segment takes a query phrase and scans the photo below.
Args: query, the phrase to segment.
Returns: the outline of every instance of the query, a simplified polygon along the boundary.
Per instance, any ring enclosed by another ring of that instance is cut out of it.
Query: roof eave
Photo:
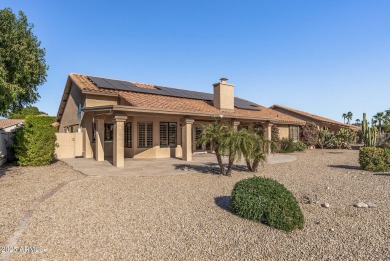
[[[109,105],[107,106],[102,106],[88,107],[81,109],[85,112],[93,112],[112,111],[135,112],[153,113],[158,114],[180,115],[193,116],[210,117],[215,116],[215,114],[209,113],[190,112],[186,111],[166,110],[157,109],[149,108],[144,108],[122,105]],[[253,117],[224,114],[222,112],[223,118],[236,119],[240,119],[255,120],[262,121],[279,122],[278,118],[260,117]]]

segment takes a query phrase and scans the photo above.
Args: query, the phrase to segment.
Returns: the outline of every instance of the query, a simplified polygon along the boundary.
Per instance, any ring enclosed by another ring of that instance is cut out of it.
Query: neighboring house
[[[331,131],[337,131],[342,128],[346,128],[354,130],[356,132],[361,129],[360,128],[360,127],[349,124],[345,124],[331,119],[316,115],[312,114],[302,111],[294,109],[279,105],[274,105],[269,108],[291,116],[302,120],[308,122],[313,122],[321,128],[325,128],[330,130]]]
[[[164,87],[156,85],[125,81],[75,74],[69,74],[57,115],[57,121],[59,125],[59,132],[83,132],[82,156],[86,158],[94,158],[98,161],[103,161],[105,157],[113,157],[113,165],[118,166],[124,166],[124,157],[145,158],[160,158],[179,157],[186,161],[191,161],[193,152],[200,150],[206,150],[208,146],[200,146],[196,144],[196,139],[201,134],[202,125],[221,119],[231,122],[237,128],[262,128],[266,138],[271,139],[271,127],[274,123],[280,128],[280,137],[291,137],[298,140],[298,128],[306,122],[298,119],[240,98],[234,97],[234,85],[227,83],[227,79],[223,78],[213,85],[214,94]]]
[[[24,120],[20,119],[0,119],[0,166],[7,162],[7,160],[13,160],[12,139],[12,134],[16,129],[24,124]]]

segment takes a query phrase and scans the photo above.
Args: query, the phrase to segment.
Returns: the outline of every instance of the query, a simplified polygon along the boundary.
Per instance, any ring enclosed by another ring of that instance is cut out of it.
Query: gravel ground
[[[67,165],[62,162],[56,162],[50,166],[40,167],[22,167],[10,165],[5,165],[0,167],[0,198],[1,202],[0,219],[0,246],[4,246],[6,244],[7,240],[14,232],[20,221],[26,212],[34,210],[39,205],[39,201],[48,193],[53,189],[62,183],[82,177],[82,175],[76,172]]]
[[[43,247],[46,251],[42,254],[12,254],[10,260],[211,260],[390,260],[390,174],[377,175],[359,170],[357,161],[358,151],[324,150],[314,150],[296,154],[297,161],[265,166],[258,175],[274,178],[291,190],[299,201],[305,196],[323,203],[328,202],[331,207],[325,208],[318,204],[300,204],[305,216],[305,229],[289,233],[285,233],[255,222],[243,219],[229,212],[227,208],[231,191],[237,181],[253,175],[244,172],[234,173],[232,178],[209,174],[189,172],[185,175],[160,177],[89,177],[71,182],[41,203],[36,206],[27,230],[18,242],[18,246],[32,246]],[[28,167],[19,170],[27,173],[16,175],[13,181],[7,181],[7,175],[0,179],[2,191],[14,183],[23,185],[10,189],[34,199],[42,195],[48,181],[56,182],[57,178],[72,179],[78,177],[78,173],[70,173],[64,176],[63,172],[70,171],[66,165],[59,164],[40,170],[45,177],[35,178]],[[377,204],[378,208],[359,209],[352,206],[359,201],[370,201]],[[5,210],[15,211],[12,202],[16,200],[7,195]],[[19,207],[14,219],[20,217],[20,213],[30,206]]]

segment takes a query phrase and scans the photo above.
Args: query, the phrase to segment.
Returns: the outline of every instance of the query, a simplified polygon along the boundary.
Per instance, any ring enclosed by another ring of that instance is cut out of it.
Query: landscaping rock
[[[356,207],[359,208],[368,208],[368,205],[366,203],[362,202],[359,202],[353,205]]]
[[[366,205],[367,203],[368,208],[376,208],[377,206],[377,205],[371,202],[367,202]]]
[[[324,203],[323,202],[322,207],[327,208],[331,207],[330,206],[330,204],[328,203]]]

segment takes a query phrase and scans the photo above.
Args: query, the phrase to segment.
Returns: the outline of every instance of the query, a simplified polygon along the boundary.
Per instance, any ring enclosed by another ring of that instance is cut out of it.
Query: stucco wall
[[[82,104],[82,94],[80,89],[73,83],[72,84],[70,90],[69,96],[67,100],[61,120],[60,126],[59,128],[59,132],[64,132],[64,127],[69,126],[75,125],[79,125],[81,120],[81,117],[79,120],[78,115],[78,108],[79,104]],[[76,126],[75,128],[75,132],[76,130],[78,126]]]
[[[118,105],[118,97],[114,96],[104,96],[100,95],[86,94],[85,104],[85,107],[106,106],[104,105]]]
[[[125,147],[124,152],[126,158],[132,157],[137,158],[157,158],[182,157],[182,149],[181,142],[182,144],[181,133],[181,120],[179,117],[165,116],[153,116],[149,115],[141,116],[131,116],[129,115],[126,122],[132,122],[132,148]],[[173,148],[160,147],[160,122],[176,122],[177,132],[177,146]],[[153,122],[153,148],[138,148],[138,122]],[[89,140],[92,141],[92,135],[91,131],[92,125],[92,119],[88,119],[93,115],[86,115],[82,123],[84,136],[89,134],[91,138],[83,137],[86,142]],[[113,157],[113,141],[104,141],[104,152],[106,157]],[[90,142],[90,148],[93,156],[95,153],[95,142]],[[107,116],[104,121],[106,123],[113,124],[112,116]],[[84,145],[84,150],[83,154],[86,154],[85,149],[88,144]]]

